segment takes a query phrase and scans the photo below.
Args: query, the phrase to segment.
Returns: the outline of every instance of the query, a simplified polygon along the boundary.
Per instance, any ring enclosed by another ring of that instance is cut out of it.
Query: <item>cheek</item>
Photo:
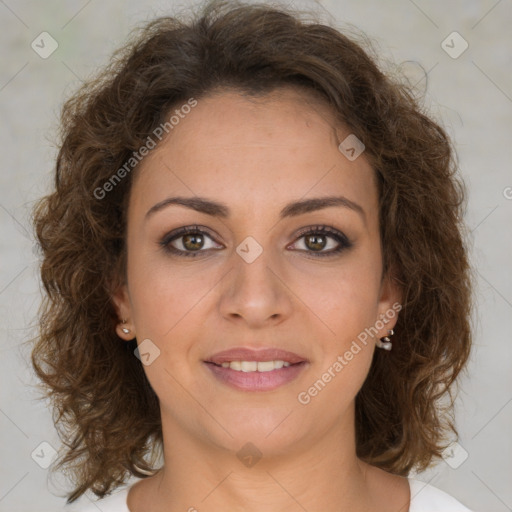
[[[189,321],[189,314],[200,301],[205,292],[204,288],[208,285],[205,281],[197,278],[198,274],[193,265],[189,267],[182,266],[173,268],[161,255],[147,254],[143,251],[134,250],[128,264],[128,279],[134,319],[138,335],[162,340],[168,336],[180,321]]]
[[[212,333],[207,331],[204,326],[205,319],[211,312],[211,294],[219,280],[216,271],[212,269],[208,272],[204,271],[206,267],[200,262],[177,266],[171,264],[162,257],[148,256],[142,253],[134,254],[128,266],[128,278],[132,303],[133,318],[136,329],[138,344],[147,338],[155,345],[158,358],[151,365],[145,366],[146,373],[154,388],[167,389],[176,385],[170,375],[178,376],[181,383],[190,387],[194,374],[188,371],[189,364],[198,364],[201,346],[196,341],[210,337]]]
[[[347,410],[361,388],[369,372],[375,348],[375,340],[372,336],[371,328],[375,325],[377,314],[375,295],[376,285],[369,281],[364,288],[353,287],[354,281],[348,277],[347,280],[340,280],[329,289],[333,292],[322,302],[319,297],[314,303],[318,305],[316,311],[328,329],[322,329],[328,335],[318,335],[315,349],[316,361],[309,378],[297,396],[297,402],[312,409],[318,408],[318,413],[333,421]]]
[[[298,293],[313,314],[321,319],[328,330],[328,337],[343,344],[349,339],[377,321],[381,275],[381,268],[379,260],[372,255],[366,255],[359,252],[353,254],[339,265],[328,270],[317,271],[309,274],[300,272],[296,282]]]
[[[330,274],[316,280],[317,286],[311,287],[307,303],[314,315],[309,316],[322,320],[313,322],[319,327],[314,329],[317,334],[316,355],[319,362],[317,372],[312,378],[320,380],[318,387],[325,399],[331,395],[351,399],[355,396],[363,383],[370,368],[375,345],[372,329],[378,320],[378,310],[380,283],[380,269],[379,260],[370,253],[370,257],[360,254],[356,255]],[[324,384],[327,392],[322,392]],[[317,391],[312,389],[313,394]]]
[[[194,410],[190,395],[185,390],[193,389],[195,374],[187,370],[192,357],[190,352],[193,347],[191,340],[197,339],[196,335],[200,333],[208,291],[214,285],[194,277],[192,272],[169,271],[169,266],[150,258],[143,260],[134,255],[132,265],[128,267],[128,274],[133,313],[140,353],[142,340],[150,340],[152,344],[147,344],[150,354],[155,353],[157,357],[151,358],[151,363],[144,366],[144,370],[152,387],[159,398],[162,407],[173,414],[177,411],[181,411],[180,415],[186,418],[188,414],[187,409]]]

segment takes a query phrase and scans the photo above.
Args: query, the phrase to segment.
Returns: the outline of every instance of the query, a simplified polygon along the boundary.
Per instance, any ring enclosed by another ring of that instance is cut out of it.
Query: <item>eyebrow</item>
[[[327,196],[296,201],[288,204],[280,210],[280,219],[296,216],[315,211],[331,207],[342,207],[350,209],[358,213],[366,224],[366,214],[362,207],[356,203],[343,196]],[[226,219],[230,217],[230,209],[225,203],[221,203],[216,201],[201,197],[169,197],[157,203],[148,210],[145,216],[146,220],[154,214],[171,205],[178,205],[212,216]]]

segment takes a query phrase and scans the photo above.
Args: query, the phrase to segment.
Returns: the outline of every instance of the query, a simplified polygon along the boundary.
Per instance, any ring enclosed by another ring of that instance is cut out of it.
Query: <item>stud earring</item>
[[[392,349],[392,345],[391,341],[389,337],[394,335],[394,331],[392,329],[388,331],[388,336],[379,339],[376,343],[377,347],[389,351]]]
[[[130,333],[130,329],[126,327],[122,327],[122,332],[126,334],[129,334]],[[127,323],[126,322],[128,321],[124,320],[122,322],[123,325]]]

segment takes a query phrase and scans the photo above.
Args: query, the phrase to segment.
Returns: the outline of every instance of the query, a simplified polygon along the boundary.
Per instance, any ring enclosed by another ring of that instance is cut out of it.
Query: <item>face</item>
[[[284,89],[251,101],[232,91],[202,98],[160,144],[144,159],[134,178],[127,216],[127,281],[114,298],[120,316],[128,319],[147,364],[143,367],[160,403],[164,432],[182,433],[206,445],[236,451],[249,441],[266,454],[301,450],[337,427],[344,429],[351,421],[355,397],[368,374],[376,338],[385,336],[395,323],[393,306],[399,297],[391,282],[382,278],[382,256],[379,233],[378,198],[374,173],[363,154],[351,162],[337,147],[351,132],[334,126],[328,108],[292,90]],[[248,349],[246,353],[220,353],[234,349]],[[327,197],[338,198],[330,203],[321,202]],[[170,199],[180,197],[181,205]]]

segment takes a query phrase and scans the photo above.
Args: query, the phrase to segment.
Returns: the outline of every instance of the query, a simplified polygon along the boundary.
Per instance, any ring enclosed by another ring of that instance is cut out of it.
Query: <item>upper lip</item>
[[[295,353],[276,348],[270,348],[254,349],[242,347],[236,347],[231,349],[222,351],[215,354],[205,361],[207,362],[211,362],[219,365],[225,362],[238,361],[262,361],[281,360],[293,364],[305,361],[307,361],[307,359]]]

